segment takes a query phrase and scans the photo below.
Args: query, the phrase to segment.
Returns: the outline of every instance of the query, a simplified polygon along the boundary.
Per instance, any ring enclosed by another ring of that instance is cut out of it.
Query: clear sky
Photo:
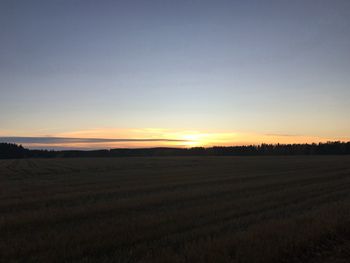
[[[28,140],[25,144],[32,147],[135,147],[169,145],[176,146],[221,145],[269,142],[314,142],[330,140],[349,140],[350,133],[350,0],[283,0],[269,1],[255,0],[228,1],[212,0],[107,1],[101,0],[0,0],[0,137],[29,137],[102,138],[122,139],[126,141],[83,142],[41,142]],[[153,139],[154,141],[128,141],[124,139]]]

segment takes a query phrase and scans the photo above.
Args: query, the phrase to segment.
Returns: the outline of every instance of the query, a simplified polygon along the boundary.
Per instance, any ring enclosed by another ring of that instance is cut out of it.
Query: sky
[[[321,142],[333,140],[350,140],[350,1],[346,0],[240,0],[176,0],[138,0],[113,1],[103,0],[0,0],[0,141],[18,142],[30,148],[75,148],[79,149],[168,146],[181,147],[270,143],[286,143]],[[98,141],[93,139],[110,139]]]

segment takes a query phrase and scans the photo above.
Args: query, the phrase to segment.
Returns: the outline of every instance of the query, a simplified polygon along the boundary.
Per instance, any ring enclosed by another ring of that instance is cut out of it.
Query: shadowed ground
[[[123,158],[46,159],[0,160],[0,262],[6,262],[254,262],[348,262],[350,255],[350,156],[297,156],[293,157],[197,157]]]

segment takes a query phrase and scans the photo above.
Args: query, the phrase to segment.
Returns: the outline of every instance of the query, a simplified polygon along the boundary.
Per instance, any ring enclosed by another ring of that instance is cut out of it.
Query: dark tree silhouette
[[[277,155],[339,155],[350,154],[350,142],[331,142],[315,144],[267,144],[242,146],[220,147],[219,146],[206,148],[201,147],[189,148],[150,148],[128,149],[95,150],[91,151],[77,151],[75,150],[67,151],[29,150],[24,148],[20,145],[5,143],[0,143],[0,159],[21,158],[37,158],[74,157],[116,157],[151,156],[254,156]]]
[[[13,144],[9,143],[0,143],[0,159],[4,159],[21,158],[30,157],[30,150],[26,149],[25,149],[20,145]]]

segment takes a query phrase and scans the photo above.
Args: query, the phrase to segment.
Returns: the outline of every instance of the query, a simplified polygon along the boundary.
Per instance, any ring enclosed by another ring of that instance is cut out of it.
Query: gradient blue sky
[[[97,129],[117,131],[108,137],[119,138],[118,129],[163,129],[167,131],[193,131],[197,133],[249,133],[263,136],[270,134],[298,136],[337,139],[350,138],[350,0],[244,1],[167,0],[151,1],[44,0],[38,1],[0,0],[0,136],[57,136]],[[103,132],[92,137],[106,137]]]

